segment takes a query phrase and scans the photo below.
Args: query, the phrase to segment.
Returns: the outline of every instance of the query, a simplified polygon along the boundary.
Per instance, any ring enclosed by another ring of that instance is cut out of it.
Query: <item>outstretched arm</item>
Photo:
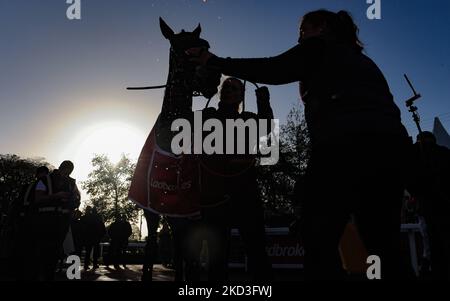
[[[240,78],[246,80],[266,84],[277,85],[290,83],[304,80],[320,63],[325,47],[324,41],[320,39],[310,39],[275,57],[239,59],[233,58],[220,58],[206,51],[202,51],[198,49],[191,49],[186,52],[193,57],[191,60],[200,64],[204,64],[218,68],[223,74]]]
[[[243,79],[249,81],[274,85],[285,84],[301,80],[297,64],[297,57],[299,54],[299,46],[297,46],[278,56],[267,58],[252,58],[248,59],[222,58],[214,56],[206,64],[217,67],[221,70],[223,74]]]

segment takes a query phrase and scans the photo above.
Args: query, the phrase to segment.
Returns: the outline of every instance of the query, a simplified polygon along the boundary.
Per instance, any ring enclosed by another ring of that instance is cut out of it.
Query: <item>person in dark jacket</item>
[[[218,109],[209,107],[202,110],[202,123],[211,120],[218,120],[222,124],[224,140],[219,144],[224,147],[223,154],[214,153],[210,155],[203,153],[200,160],[200,170],[202,219],[200,223],[196,222],[187,222],[184,228],[188,232],[177,237],[186,237],[179,243],[174,230],[175,256],[178,249],[183,249],[184,257],[186,261],[186,278],[194,281],[199,279],[199,264],[198,259],[203,239],[208,240],[209,262],[209,280],[227,280],[228,256],[231,228],[238,228],[243,239],[248,259],[249,270],[254,279],[271,279],[271,268],[265,250],[265,236],[264,217],[262,203],[258,196],[255,163],[256,156],[246,151],[242,154],[236,154],[237,143],[243,143],[247,151],[250,145],[254,146],[259,141],[251,141],[250,136],[246,134],[244,141],[239,141],[236,135],[233,154],[226,154],[227,136],[226,122],[230,120],[255,121],[257,125],[261,122],[267,122],[266,133],[258,127],[257,136],[265,136],[270,133],[272,124],[273,114],[269,101],[270,97],[267,87],[256,89],[258,114],[242,110],[245,93],[245,88],[242,82],[236,78],[227,78],[222,85]],[[170,112],[184,112],[177,116],[193,122],[195,113],[183,103],[166,104],[164,112],[160,117],[163,123],[168,124],[173,120],[173,116]],[[175,224],[175,219],[169,219],[170,225]],[[209,133],[205,131],[202,135],[206,137]],[[200,241],[193,242],[192,236]]]
[[[106,229],[104,223],[102,219],[98,213],[95,207],[93,208],[87,205],[85,215],[81,219],[84,235],[83,235],[86,254],[84,262],[84,266],[85,270],[88,270],[90,265],[90,257],[93,250],[93,268],[94,270],[98,268],[98,261],[100,253],[100,245],[101,239],[106,235]]]
[[[430,254],[431,276],[434,280],[450,280],[450,222],[449,218],[450,206],[450,150],[437,144],[435,136],[430,132],[424,132],[418,135],[416,144],[414,146],[414,166],[413,177],[408,188],[417,199],[419,204],[419,214],[424,218],[430,246]]]
[[[32,218],[35,213],[32,209],[34,206],[34,193],[37,183],[47,176],[49,173],[49,169],[45,166],[41,166],[36,169],[36,179],[30,184],[25,186],[21,195],[21,197],[14,201],[11,207],[11,211],[9,215],[12,219],[14,232],[13,253],[14,269],[18,280],[31,280],[31,273],[30,268],[33,264],[33,254],[30,254],[29,250],[33,250],[36,242],[32,234]]]
[[[370,254],[378,255],[383,263],[382,278],[394,278],[401,272],[400,259],[400,211],[404,188],[403,178],[404,154],[410,140],[400,118],[400,111],[395,104],[388,85],[382,73],[374,62],[362,52],[364,47],[358,38],[358,29],[349,14],[344,11],[334,12],[318,10],[306,14],[301,21],[299,44],[278,56],[267,58],[243,59],[220,58],[205,50],[195,49],[188,50],[191,60],[204,65],[217,68],[224,74],[255,82],[275,85],[299,82],[311,144],[311,156],[306,177],[307,196],[302,207],[303,213],[302,236],[305,249],[305,271],[308,279],[338,279],[344,276],[338,252],[338,244],[350,215],[354,215],[361,236]]]
[[[126,267],[125,258],[125,254],[128,244],[128,240],[132,233],[132,229],[131,225],[123,216],[119,216],[110,226],[108,232],[110,239],[110,244],[109,257],[112,264],[114,265],[115,269],[119,269],[121,267],[118,265],[122,264],[124,268]]]
[[[228,280],[228,256],[230,245],[230,232],[232,228],[237,228],[243,240],[248,260],[248,266],[251,276],[256,280],[267,280],[271,278],[271,269],[265,249],[265,231],[263,206],[258,193],[256,178],[256,156],[247,151],[243,154],[202,154],[200,166],[202,219],[206,229],[206,238],[208,243],[209,265],[209,280],[220,281]],[[227,147],[227,136],[226,121],[241,119],[245,121],[254,120],[257,124],[261,120],[266,120],[268,132],[260,133],[262,137],[269,133],[273,115],[269,100],[270,96],[267,87],[262,87],[256,90],[258,114],[242,110],[245,94],[244,84],[236,78],[228,78],[222,83],[218,108],[208,108],[203,110],[203,120],[217,119],[221,121],[225,129],[223,145]],[[244,140],[235,138],[235,146],[240,143],[245,144],[247,150],[249,144],[254,143],[248,135]]]
[[[63,245],[64,240],[68,232],[71,220],[72,211],[78,207],[80,202],[80,194],[77,188],[75,180],[69,176],[75,167],[71,161],[63,161],[60,165],[58,169],[53,171],[49,176],[40,179],[36,185],[35,190],[35,198],[33,208],[36,212],[32,220],[32,234],[36,241],[35,251],[36,257],[35,261],[36,267],[34,267],[38,274],[37,276],[39,280],[54,280],[56,267]]]

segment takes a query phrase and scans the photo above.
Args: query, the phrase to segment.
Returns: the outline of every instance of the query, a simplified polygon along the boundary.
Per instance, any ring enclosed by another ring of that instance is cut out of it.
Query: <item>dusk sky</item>
[[[0,154],[16,154],[26,157],[45,157],[47,161],[56,166],[66,158],[75,162],[74,177],[80,181],[86,178],[93,153],[105,153],[115,161],[122,152],[136,159],[147,136],[161,108],[163,90],[126,92],[126,86],[165,84],[168,68],[169,43],[161,36],[158,20],[160,15],[177,32],[183,29],[191,32],[200,22],[203,28],[202,37],[210,42],[212,52],[220,56],[241,57],[255,57],[276,55],[294,46],[298,38],[298,27],[301,16],[311,10],[322,8],[333,10],[345,9],[351,12],[360,29],[360,37],[366,46],[366,53],[376,62],[387,78],[396,102],[402,111],[402,119],[412,136],[416,134],[412,120],[403,103],[412,93],[402,75],[407,73],[423,97],[417,104],[423,120],[423,128],[431,131],[433,118],[439,116],[444,126],[450,128],[450,0],[382,0],[382,20],[369,20],[366,16],[367,0],[304,0],[286,1],[256,0],[162,0],[158,1],[130,0],[81,0],[81,20],[68,20],[66,16],[66,0],[0,0],[0,125]],[[283,123],[290,109],[299,101],[298,84],[270,87],[275,116]],[[248,85],[247,109],[256,110],[253,88]],[[206,100],[196,97],[196,108],[204,106]]]

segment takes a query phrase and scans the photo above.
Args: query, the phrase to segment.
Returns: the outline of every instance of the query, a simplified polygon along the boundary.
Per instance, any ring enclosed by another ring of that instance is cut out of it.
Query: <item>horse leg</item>
[[[144,215],[146,219],[147,224],[148,234],[144,251],[144,259],[143,268],[142,281],[152,281],[152,272],[154,263],[156,259],[157,253],[157,230],[160,220],[160,216],[154,213],[144,209]]]

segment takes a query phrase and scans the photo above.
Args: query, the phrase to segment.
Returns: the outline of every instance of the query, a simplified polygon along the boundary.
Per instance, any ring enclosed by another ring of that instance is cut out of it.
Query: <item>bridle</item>
[[[216,91],[208,91],[207,86],[208,82],[207,81],[208,77],[213,70],[211,68],[205,67],[197,66],[193,72],[191,70],[187,70],[187,58],[184,52],[175,51],[174,47],[170,47],[170,56],[174,59],[176,63],[171,67],[170,71],[172,74],[179,73],[183,74],[182,83],[169,83],[165,85],[160,85],[136,87],[128,87],[125,89],[134,91],[139,90],[147,90],[162,89],[167,88],[171,85],[181,84],[186,90],[191,90],[192,92],[191,97],[198,97],[202,96],[208,99],[207,106],[208,106],[211,99],[214,95],[217,92],[217,87],[213,87]],[[199,38],[200,46],[209,49],[209,43],[205,40]],[[204,94],[205,89],[208,93],[208,95]]]

